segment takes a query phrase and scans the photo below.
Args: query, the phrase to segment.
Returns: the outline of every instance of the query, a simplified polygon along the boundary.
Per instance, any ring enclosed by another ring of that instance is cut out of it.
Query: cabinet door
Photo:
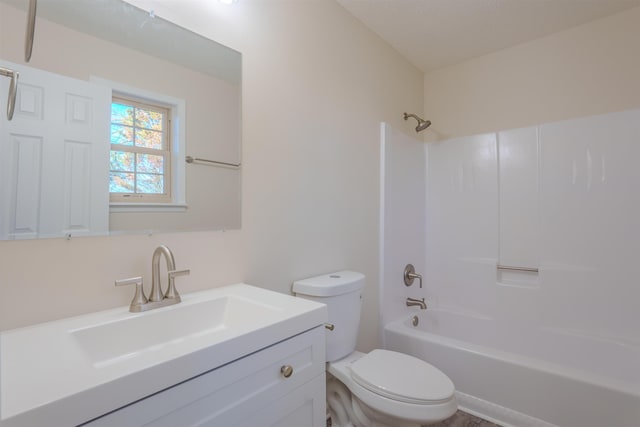
[[[247,419],[233,426],[236,427],[326,427],[325,378],[325,374],[323,374],[278,400],[268,405],[251,416]]]
[[[204,426],[227,427],[234,425],[268,405],[279,407],[278,401],[282,398],[314,380],[319,376],[324,376],[325,364],[324,328],[318,327],[312,330],[288,339],[137,402],[99,418],[85,425],[93,427],[173,427]],[[290,366],[293,370],[292,374],[286,379],[281,372],[282,366]],[[318,392],[324,396],[325,385],[323,381]],[[297,427],[311,425],[308,421]],[[260,422],[251,427],[263,426]]]

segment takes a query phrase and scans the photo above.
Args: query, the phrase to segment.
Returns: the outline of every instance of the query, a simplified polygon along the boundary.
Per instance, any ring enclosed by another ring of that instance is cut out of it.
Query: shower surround
[[[640,424],[640,303],[635,259],[640,252],[640,169],[635,165],[640,157],[640,109],[425,144],[382,125],[381,270],[381,337],[386,347],[411,353],[430,361],[453,378],[464,408],[506,425],[555,426],[566,427],[592,425],[584,420],[606,420],[616,426],[629,427]],[[402,303],[406,297],[425,297],[431,314],[415,329],[408,321],[411,310]],[[424,289],[403,286],[401,270],[410,261],[424,277]],[[473,370],[491,372],[491,376],[473,375]],[[526,268],[522,270],[501,269],[497,266]]]

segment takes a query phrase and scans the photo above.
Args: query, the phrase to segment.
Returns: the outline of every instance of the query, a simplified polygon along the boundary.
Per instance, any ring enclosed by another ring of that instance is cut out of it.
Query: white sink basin
[[[244,284],[238,284],[190,294],[182,294],[182,303],[141,313],[131,313],[124,307],[8,331],[0,332],[0,372],[1,390],[0,423],[3,427],[49,425],[52,418],[60,425],[77,425],[233,361],[326,322],[327,314],[325,305]]]
[[[159,309],[68,331],[86,353],[97,368],[138,356],[145,352],[158,352],[169,346],[185,345],[185,341],[204,338],[214,339],[213,335],[224,332],[228,335],[230,329],[245,330],[253,324],[258,328],[283,310],[275,306],[270,306],[249,299],[236,296],[223,296],[215,299],[189,301]]]

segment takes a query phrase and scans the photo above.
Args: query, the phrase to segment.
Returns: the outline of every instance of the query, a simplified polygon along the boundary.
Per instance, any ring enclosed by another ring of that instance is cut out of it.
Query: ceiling
[[[380,36],[422,71],[427,72],[554,33],[640,5],[640,0],[336,0],[349,12]]]

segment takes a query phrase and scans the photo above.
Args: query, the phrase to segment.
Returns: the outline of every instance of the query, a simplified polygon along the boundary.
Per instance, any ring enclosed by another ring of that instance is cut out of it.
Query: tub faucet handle
[[[411,286],[413,283],[415,278],[419,280],[419,287],[422,288],[422,275],[415,273],[415,269],[413,265],[408,263],[405,267],[404,272],[404,277],[403,275],[405,286]]]

